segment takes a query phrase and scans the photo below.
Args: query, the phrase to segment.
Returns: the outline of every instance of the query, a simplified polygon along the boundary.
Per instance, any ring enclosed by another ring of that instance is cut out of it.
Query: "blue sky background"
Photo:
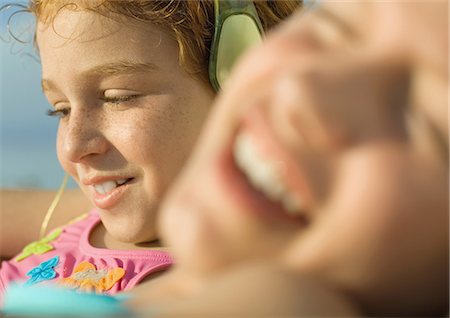
[[[58,119],[49,117],[45,114],[49,106],[41,90],[40,83],[40,64],[36,61],[37,55],[31,42],[25,45],[17,42],[9,34],[7,28],[9,18],[15,10],[9,9],[0,11],[1,30],[0,35],[0,163],[0,188],[57,188],[62,180],[64,173],[58,162],[56,155],[55,141]],[[24,30],[35,24],[30,15],[21,13],[14,16],[9,22],[11,28],[17,36]],[[22,37],[30,39],[33,32],[29,31]],[[0,7],[12,1],[0,0]],[[70,187],[74,186],[73,180]]]

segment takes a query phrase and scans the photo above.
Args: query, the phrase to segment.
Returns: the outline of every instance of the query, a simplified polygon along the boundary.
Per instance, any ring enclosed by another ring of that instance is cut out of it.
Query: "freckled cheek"
[[[159,142],[158,133],[154,131],[151,127],[143,125],[135,125],[133,129],[122,129],[114,140],[115,140],[115,145],[121,154],[129,161],[139,165],[148,165],[153,163],[158,154],[161,150],[161,146]]]

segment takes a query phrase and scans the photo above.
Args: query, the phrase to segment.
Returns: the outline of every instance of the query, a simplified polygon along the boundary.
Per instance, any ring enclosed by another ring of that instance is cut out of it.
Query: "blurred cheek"
[[[350,255],[354,255],[356,251],[363,250],[371,245],[369,238],[378,237],[390,221],[389,211],[393,209],[390,205],[391,200],[390,196],[395,195],[396,185],[394,185],[388,172],[385,168],[385,162],[371,158],[368,154],[348,153],[336,160],[336,169],[330,195],[317,212],[317,215],[312,225],[308,236],[301,242],[303,261],[308,260],[303,266],[317,269],[337,265]],[[394,191],[390,191],[391,186]]]
[[[432,256],[436,256],[437,250],[448,239],[439,233],[448,233],[445,227],[448,222],[446,215],[446,207],[445,180],[439,176],[439,172],[423,162],[417,163],[405,146],[399,145],[377,146],[345,155],[340,159],[331,197],[320,210],[307,235],[303,236],[289,252],[288,259],[292,266],[308,271],[318,271],[348,282],[376,281],[378,274],[385,278],[395,273],[399,273],[416,259],[418,251],[425,251]],[[390,263],[389,271],[384,267]]]

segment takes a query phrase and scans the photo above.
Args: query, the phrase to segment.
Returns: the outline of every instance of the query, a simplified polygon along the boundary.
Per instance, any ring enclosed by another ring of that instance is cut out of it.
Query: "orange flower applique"
[[[76,266],[70,277],[60,279],[60,283],[69,288],[76,289],[87,292],[94,292],[101,293],[110,289],[125,275],[125,270],[121,268],[105,269],[97,270],[95,266],[89,262],[85,261]]]

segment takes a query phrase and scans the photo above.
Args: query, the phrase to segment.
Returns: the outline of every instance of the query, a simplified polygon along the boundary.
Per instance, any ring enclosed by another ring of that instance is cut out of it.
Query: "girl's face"
[[[154,222],[156,210],[167,188],[187,158],[209,109],[213,96],[212,89],[185,73],[178,64],[178,47],[175,41],[161,29],[147,24],[130,21],[118,22],[94,13],[61,9],[52,25],[38,23],[37,40],[42,63],[42,86],[55,114],[60,117],[57,141],[58,157],[63,167],[77,182],[84,192],[98,208],[104,225],[110,234],[120,241],[137,243],[156,239]]]
[[[161,227],[168,245],[172,246],[181,266],[199,273],[211,272],[242,259],[270,259],[296,271],[317,277],[337,286],[357,300],[366,312],[395,314],[433,310],[447,302],[448,248],[447,83],[447,2],[398,3],[392,2],[355,3],[331,2],[301,16],[297,16],[266,40],[265,45],[249,54],[240,66],[220,99],[196,151],[162,207]]]

